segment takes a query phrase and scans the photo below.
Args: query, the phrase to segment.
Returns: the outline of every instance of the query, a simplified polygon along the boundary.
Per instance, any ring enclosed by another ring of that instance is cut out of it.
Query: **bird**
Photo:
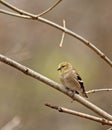
[[[80,76],[77,72],[69,62],[61,62],[58,66],[57,71],[59,71],[60,79],[60,80],[62,83],[67,89],[72,91],[76,93],[77,94],[79,94],[83,96],[84,97],[88,98],[88,97],[85,90],[83,81]]]

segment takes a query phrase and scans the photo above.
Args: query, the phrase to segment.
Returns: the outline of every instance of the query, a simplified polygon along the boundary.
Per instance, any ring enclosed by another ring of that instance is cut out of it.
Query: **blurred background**
[[[58,73],[56,70],[59,63],[63,61],[70,61],[80,74],[85,84],[86,90],[94,89],[99,88],[111,88],[112,86],[111,82],[112,72],[111,67],[106,63],[97,55],[90,49],[82,43],[76,39],[66,34],[64,40],[62,49],[59,45],[61,38],[62,32],[59,30],[43,23],[37,21],[21,19],[3,14],[0,14],[0,53],[7,56],[32,69],[48,77],[55,81],[60,83]],[[0,63],[0,129],[4,130],[3,127],[15,117],[19,118],[21,121],[19,126],[14,129],[27,130],[42,130],[46,129],[61,130],[72,130],[76,129],[80,130],[84,129],[89,129],[93,130],[95,129],[104,130],[108,128],[108,127],[95,122],[84,119],[78,117],[60,113],[43,105],[46,103],[50,103],[56,105],[58,105],[94,115],[95,114],[80,104],[76,102],[71,103],[71,99],[54,89],[32,78],[27,76],[15,69],[7,65]],[[52,21],[58,24],[62,25],[62,20],[65,19],[67,28],[80,35],[91,42],[103,52],[112,60],[112,6],[112,1],[108,0],[96,0],[92,1],[88,0],[63,0],[60,4],[47,14],[43,16],[43,17]],[[39,14],[48,8],[56,2],[56,0],[18,0],[10,0],[10,3],[14,5],[19,8],[35,14]],[[100,93],[90,94],[88,100],[97,105],[106,111],[112,114],[112,105],[111,98],[112,92],[102,92]],[[0,8],[5,9],[7,8],[0,4]]]

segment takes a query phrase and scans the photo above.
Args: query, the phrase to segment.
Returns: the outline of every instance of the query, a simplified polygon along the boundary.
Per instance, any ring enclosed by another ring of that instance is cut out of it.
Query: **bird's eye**
[[[66,66],[62,65],[62,69],[63,68]]]

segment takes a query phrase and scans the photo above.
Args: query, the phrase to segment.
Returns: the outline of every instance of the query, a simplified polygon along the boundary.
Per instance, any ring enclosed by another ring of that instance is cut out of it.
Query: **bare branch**
[[[34,15],[30,13],[19,9],[14,6],[3,0],[0,0],[0,4],[1,3],[5,6],[18,13],[22,15],[25,15],[35,18],[35,19],[47,13],[57,6],[62,0],[55,1],[57,2],[55,3],[50,7],[48,9],[37,15]]]
[[[96,47],[91,43],[82,37],[68,29],[59,25],[48,20],[38,16],[27,12],[19,9],[4,1],[5,0],[0,0],[1,3],[13,10],[17,12],[18,13],[22,14],[23,17],[20,18],[26,18],[24,19],[28,18],[26,19],[38,20],[47,24],[54,27],[59,29],[72,36],[78,39],[79,40],[94,51],[95,52],[107,63],[112,67],[112,61],[102,52]],[[12,16],[20,17],[21,16],[13,13],[12,13],[1,10],[0,9],[0,13],[4,13]],[[23,16],[23,14],[29,16],[31,17],[27,17]],[[57,1],[57,3],[56,6],[58,3]]]
[[[60,112],[69,114],[77,116],[91,120],[98,122],[99,122],[104,125],[111,125],[112,127],[112,121],[107,120],[103,118],[101,118],[87,114],[76,111],[66,108],[58,106],[56,106],[49,104],[44,104],[47,106],[51,108],[59,111]]]
[[[1,128],[1,130],[13,130],[18,127],[21,123],[21,119],[17,116],[15,116],[15,117]]]
[[[61,41],[59,45],[61,48],[62,46],[65,35],[65,32],[63,32],[62,35]],[[63,20],[63,27],[65,28],[66,27],[65,20]]]
[[[55,5],[53,5],[43,12],[37,15],[37,17],[38,17],[42,16],[50,11],[56,7],[62,0],[57,0],[59,1],[55,1],[57,2],[53,4]]]
[[[79,40],[83,43],[90,48],[97,54],[107,63],[108,63],[108,66],[109,64],[112,68],[112,61],[102,52],[90,42],[85,39],[74,32],[72,32],[72,31],[57,24],[52,22],[53,21],[50,21],[41,17],[38,17],[38,20],[52,26],[63,31],[71,36],[72,36]]]
[[[14,6],[3,0],[0,0],[0,4],[1,3],[5,6],[18,13],[22,15],[26,15],[32,17],[36,17],[36,15],[34,15],[25,11],[22,10]],[[14,16],[14,15],[13,14],[13,16]],[[22,18],[22,17],[21,16],[21,18]]]
[[[85,92],[88,94],[99,92],[106,91],[112,91],[112,88],[105,88],[103,89],[95,89],[87,91]]]
[[[19,15],[12,13],[2,10],[0,10],[0,13],[4,13],[9,15],[23,18],[28,19],[37,20],[47,24],[56,28],[63,31],[64,32],[74,37],[79,40],[83,43],[90,48],[97,54],[107,63],[112,67],[112,61],[101,51],[90,42],[79,35],[66,28],[63,27],[51,21],[44,18],[38,16],[27,12],[19,9],[13,6],[11,8],[10,6],[8,7],[15,11],[21,14],[22,14],[22,15]],[[3,5],[4,1],[2,0],[0,0],[0,1]],[[4,6],[6,3],[5,1],[5,3]],[[26,17],[29,16],[31,17]],[[24,15],[23,17],[23,15],[23,13]],[[26,15],[28,16],[25,16]]]
[[[6,14],[12,16],[21,18],[28,19],[32,19],[32,17],[26,15],[22,15],[15,13],[10,12],[2,9],[0,9],[0,13]]]
[[[0,61],[13,67],[17,69],[25,74],[34,78],[54,88],[58,90],[67,95],[74,100],[75,100],[81,104],[85,106],[99,115],[105,118],[105,119],[112,120],[112,116],[106,112],[90,102],[85,99],[79,95],[77,94],[72,93],[74,92],[69,91],[63,86],[46,77],[38,73],[27,67],[22,65],[15,61],[7,57],[0,54]]]

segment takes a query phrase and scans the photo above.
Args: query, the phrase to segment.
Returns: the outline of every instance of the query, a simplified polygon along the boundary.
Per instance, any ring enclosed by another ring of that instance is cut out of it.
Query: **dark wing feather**
[[[84,90],[84,86],[83,81],[77,72],[77,79],[82,89]]]
[[[83,91],[84,96],[88,98],[87,94],[86,94],[83,81],[78,73],[77,74],[77,79]]]

